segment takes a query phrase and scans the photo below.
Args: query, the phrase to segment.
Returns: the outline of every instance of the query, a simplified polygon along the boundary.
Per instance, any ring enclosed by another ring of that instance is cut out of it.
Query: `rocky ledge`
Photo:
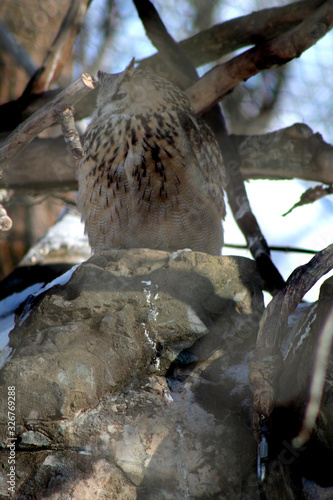
[[[245,490],[248,498],[258,498],[255,468],[256,447],[250,427],[252,396],[247,377],[247,357],[254,344],[259,321],[263,310],[261,286],[254,261],[238,257],[218,257],[186,251],[174,254],[148,250],[109,251],[91,258],[77,268],[66,285],[53,287],[26,303],[10,336],[11,355],[1,372],[1,399],[0,430],[2,443],[0,489],[4,495],[8,490],[8,388],[15,387],[15,498],[115,498],[119,499],[194,498],[239,498]]]

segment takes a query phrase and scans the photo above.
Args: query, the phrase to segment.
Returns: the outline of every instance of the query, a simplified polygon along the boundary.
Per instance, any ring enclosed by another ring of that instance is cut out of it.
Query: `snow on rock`
[[[15,324],[15,311],[26,302],[19,320],[21,324],[31,310],[31,304],[37,295],[56,285],[63,285],[68,282],[78,264],[88,259],[91,253],[87,238],[84,234],[84,227],[76,210],[72,209],[66,209],[58,220],[26,255],[15,270],[1,282],[0,297],[0,369],[4,366],[10,355],[12,349],[8,346],[9,340],[9,335]]]
[[[91,255],[91,251],[89,246],[87,237],[84,233],[84,226],[80,220],[80,216],[76,210],[72,209],[66,209],[55,224],[51,227],[39,241],[26,255],[22,261],[22,265],[33,264],[44,262],[69,262],[78,263],[87,260]]]
[[[4,366],[10,355],[12,349],[8,346],[9,340],[9,334],[15,325],[15,311],[25,302],[27,302],[18,321],[21,324],[26,319],[30,312],[32,303],[37,296],[56,285],[65,285],[70,279],[74,271],[77,269],[78,265],[75,265],[69,270],[48,283],[36,283],[17,293],[14,293],[4,299],[0,303],[0,369]]]

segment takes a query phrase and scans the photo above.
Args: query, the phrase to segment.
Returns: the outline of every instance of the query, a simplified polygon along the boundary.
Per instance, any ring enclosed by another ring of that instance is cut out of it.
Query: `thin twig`
[[[301,195],[300,200],[291,207],[287,212],[282,215],[285,216],[291,213],[294,209],[305,205],[310,204],[326,196],[333,194],[333,185],[328,186],[318,185],[308,189]]]
[[[270,245],[269,248],[270,251],[289,253],[299,253],[310,254],[314,255],[318,252],[317,250],[305,249],[296,247],[292,247],[284,246],[286,247],[278,246],[274,246]],[[224,247],[229,248],[245,250],[249,249],[248,248],[248,246],[244,245],[228,243],[224,243]]]

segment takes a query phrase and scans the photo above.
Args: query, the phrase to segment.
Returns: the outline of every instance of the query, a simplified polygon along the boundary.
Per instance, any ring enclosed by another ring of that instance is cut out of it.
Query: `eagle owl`
[[[97,108],[83,137],[83,156],[78,169],[78,204],[93,253],[114,248],[136,248],[140,247],[172,251],[184,248],[219,255],[223,244],[222,220],[225,214],[224,193],[225,177],[222,157],[214,135],[206,124],[195,114],[186,95],[170,82],[149,72],[134,69],[133,62],[120,74],[98,72],[99,86]]]

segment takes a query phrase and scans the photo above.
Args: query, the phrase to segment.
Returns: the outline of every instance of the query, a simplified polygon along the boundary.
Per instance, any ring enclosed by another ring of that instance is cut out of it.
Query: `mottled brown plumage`
[[[93,252],[97,253],[106,249],[143,247],[156,249],[173,250],[184,248],[220,255],[223,239],[222,220],[225,214],[224,193],[224,168],[220,152],[213,134],[204,122],[197,117],[184,93],[168,81],[147,72],[134,70],[132,64],[123,72],[114,76],[99,71],[100,87],[95,114],[83,137],[84,154],[78,169],[79,192],[78,203]]]

